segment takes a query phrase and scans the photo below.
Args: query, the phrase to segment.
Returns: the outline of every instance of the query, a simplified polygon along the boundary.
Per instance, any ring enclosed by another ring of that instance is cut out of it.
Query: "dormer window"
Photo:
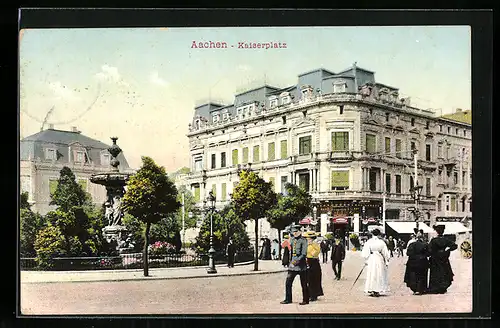
[[[226,112],[223,112],[222,115],[222,119],[223,121],[227,121],[229,118],[229,114],[226,110]]]
[[[270,108],[274,108],[278,106],[278,100],[276,96],[271,97],[269,98],[270,104]]]
[[[214,113],[213,116],[213,123],[216,123],[220,121],[220,117],[219,113]]]
[[[344,82],[335,82],[334,85],[334,93],[345,93],[346,91],[346,83]]]
[[[101,165],[104,166],[108,166],[110,165],[110,161],[111,157],[109,153],[104,153],[102,154],[101,155]]]
[[[85,152],[83,151],[76,151],[75,154],[75,162],[80,163],[84,163],[85,161]]]
[[[49,148],[45,150],[45,158],[48,160],[57,160],[57,150],[52,148]]]

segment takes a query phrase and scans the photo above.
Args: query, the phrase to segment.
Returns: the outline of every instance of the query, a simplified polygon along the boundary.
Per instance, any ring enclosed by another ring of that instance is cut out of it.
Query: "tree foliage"
[[[312,196],[303,189],[291,183],[287,183],[285,186],[285,194],[277,194],[277,204],[269,210],[267,217],[271,227],[282,230],[294,222],[298,222],[310,213]]]
[[[246,233],[244,224],[231,205],[228,205],[219,212],[214,213],[213,222],[213,230],[214,234],[213,243],[215,250],[224,251],[231,237],[237,251],[247,250],[250,244],[248,234]],[[196,241],[194,246],[198,254],[206,254],[210,247],[210,212],[200,228],[199,234],[196,238]]]
[[[28,192],[24,192],[20,194],[20,201],[19,208],[22,209],[30,210],[31,208],[31,206],[28,201],[29,197],[29,196]]]
[[[127,189],[122,202],[123,210],[139,220],[145,223],[143,256],[144,270],[144,276],[148,276],[148,255],[149,235],[152,224],[158,223],[162,219],[168,217],[179,209],[180,205],[177,199],[177,189],[166,173],[164,167],[158,166],[150,157],[142,157],[142,167],[133,175],[132,175],[127,183]]]
[[[127,183],[127,190],[123,198],[122,206],[124,211],[143,222],[153,224],[159,222],[162,218],[166,217],[177,210],[181,206],[177,200],[177,190],[174,184],[168,177],[164,168],[159,166],[149,157],[142,157],[143,166],[133,175],[132,175]]]
[[[66,255],[67,242],[60,229],[57,227],[49,225],[38,232],[36,238],[34,246],[36,253],[36,260],[39,266],[43,268],[48,268],[52,267],[54,263],[53,260],[54,257]]]
[[[287,183],[285,186],[285,194],[277,194],[277,203],[268,212],[267,218],[271,226],[280,232],[295,221],[296,223],[310,212],[312,196],[303,189],[291,183]],[[281,234],[278,232],[279,243],[281,243]],[[280,249],[280,258],[281,256],[281,247]]]
[[[233,191],[231,202],[236,213],[243,221],[248,220],[255,220],[255,239],[258,235],[258,219],[265,217],[267,213],[277,202],[276,194],[273,190],[272,184],[263,180],[256,173],[249,170],[242,170],[239,174],[239,182]],[[254,270],[258,271],[258,242],[256,239],[254,244],[255,250],[255,257]]]
[[[194,196],[190,190],[186,186],[182,186],[178,188],[177,202],[182,203],[182,196],[184,193],[184,219],[185,229],[193,228],[195,227],[200,214],[198,209],[196,207],[196,201]],[[178,210],[176,214],[176,218],[179,225],[180,229],[182,229],[182,219],[183,213],[181,206]],[[192,217],[189,217],[189,213],[192,213]]]
[[[51,196],[51,200],[50,205],[56,205],[60,211],[65,212],[69,212],[73,207],[77,206],[84,206],[90,202],[90,198],[89,196],[76,181],[75,176],[71,169],[67,167],[63,167],[60,172],[60,178],[59,176],[57,187],[55,191]]]
[[[45,223],[43,218],[40,214],[32,212],[30,209],[22,208],[20,210],[20,252],[21,256],[25,257],[36,256],[34,245],[38,231],[44,227]]]

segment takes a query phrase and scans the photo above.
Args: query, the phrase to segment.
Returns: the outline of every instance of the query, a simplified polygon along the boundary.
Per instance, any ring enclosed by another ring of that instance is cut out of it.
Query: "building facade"
[[[20,141],[20,192],[28,192],[28,199],[32,206],[32,210],[44,214],[56,208],[48,204],[51,200],[51,195],[57,187],[57,183],[61,169],[65,166],[69,167],[75,175],[78,182],[86,192],[90,194],[94,203],[101,205],[106,199],[106,191],[104,186],[91,183],[89,178],[94,174],[108,172],[111,168],[110,164],[111,156],[108,152],[109,145],[83,135],[75,127],[70,131],[57,130],[52,127],[48,129],[27,137]],[[133,173],[129,166],[122,152],[118,157],[120,171]]]
[[[197,107],[188,134],[191,157],[191,172],[186,180],[196,198],[202,200],[211,189],[216,196],[218,207],[229,201],[233,189],[238,182],[238,169],[249,168],[259,173],[262,178],[273,183],[276,192],[282,192],[286,182],[297,184],[309,191],[313,198],[316,217],[329,217],[332,230],[351,221],[344,219],[358,215],[365,222],[382,219],[383,203],[387,220],[414,220],[414,216],[407,210],[416,204],[409,190],[415,186],[413,148],[418,151],[418,185],[423,187],[419,205],[422,220],[431,222],[439,218],[470,216],[470,207],[460,207],[464,198],[470,204],[471,175],[463,172],[471,169],[470,160],[459,154],[471,154],[471,124],[448,117],[440,117],[432,110],[412,107],[409,98],[400,98],[398,89],[375,81],[374,72],[354,66],[336,74],[323,68],[299,75],[297,85],[282,89],[266,85],[237,95],[232,105],[210,103]]]

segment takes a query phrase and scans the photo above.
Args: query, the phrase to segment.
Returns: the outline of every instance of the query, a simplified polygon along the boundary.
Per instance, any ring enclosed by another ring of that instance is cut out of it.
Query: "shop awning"
[[[449,235],[463,233],[469,232],[472,230],[470,229],[459,222],[438,222],[435,224],[440,225],[445,225],[444,235]]]
[[[413,221],[392,221],[390,222],[386,222],[387,225],[398,233],[403,234],[410,234],[414,233],[414,229],[416,228],[416,223]],[[419,222],[419,229],[422,229],[424,233],[432,233],[434,230],[424,223],[423,222]]]
[[[331,222],[335,224],[348,224],[349,222],[349,218],[347,217],[335,217],[331,219]]]

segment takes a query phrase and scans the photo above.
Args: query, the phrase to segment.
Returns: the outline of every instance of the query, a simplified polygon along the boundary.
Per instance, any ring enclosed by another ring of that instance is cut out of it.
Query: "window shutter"
[[[217,195],[216,190],[217,192],[216,185],[217,184],[212,184],[212,192],[214,197],[218,196]]]
[[[200,200],[200,187],[198,186],[197,185],[194,189],[194,195],[195,201],[199,202]]]
[[[401,139],[396,139],[396,157],[401,157]]]
[[[222,183],[221,188],[222,189],[221,192],[221,200],[225,201],[226,199],[226,193],[227,195],[226,188],[226,183]]]
[[[232,165],[234,166],[238,165],[238,149],[234,149],[232,152]]]
[[[260,162],[260,148],[258,145],[253,147],[253,162]]]
[[[243,164],[249,163],[248,162],[248,147],[244,147],[246,148],[243,148]]]
[[[275,179],[274,177],[270,177],[269,179],[269,183],[271,184],[273,191],[275,187]]]
[[[349,187],[349,171],[332,171],[332,187]]]
[[[288,157],[287,154],[287,140],[282,140],[281,142],[280,149],[281,155],[281,159],[286,159]]]
[[[391,139],[388,137],[386,137],[385,140],[385,151],[386,153],[390,153],[391,151]]]
[[[274,160],[275,158],[275,143],[273,142],[268,144],[268,160]]]
[[[451,205],[450,208],[451,211],[456,211],[456,198],[453,196],[451,196],[450,201],[451,204],[449,205]]]
[[[376,139],[375,135],[367,134],[366,135],[366,152],[370,153],[374,153],[376,150]]]
[[[58,183],[58,180],[54,179],[50,179],[52,180],[49,180],[49,189],[51,196],[56,191]]]

